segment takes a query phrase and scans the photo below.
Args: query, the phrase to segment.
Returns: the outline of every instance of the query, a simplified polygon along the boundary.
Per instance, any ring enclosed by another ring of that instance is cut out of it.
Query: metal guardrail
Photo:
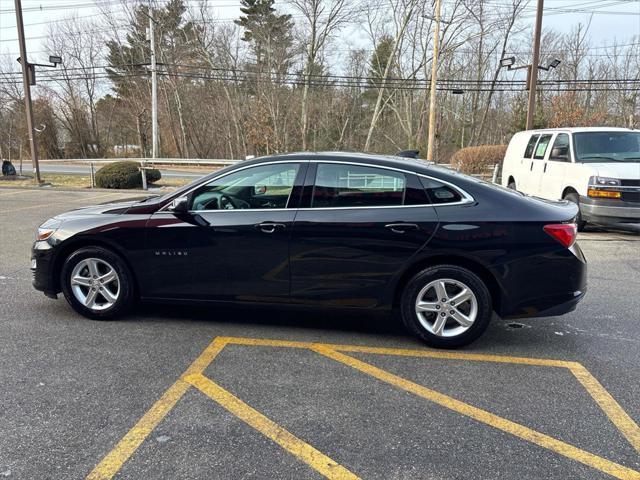
[[[46,159],[40,160],[40,162],[59,163],[86,163],[105,164],[123,161],[130,161],[147,164],[170,165],[201,166],[222,165],[233,165],[243,160],[229,159],[194,159],[172,158],[151,158],[129,157],[130,158],[78,159]]]
[[[243,160],[231,159],[194,159],[172,158],[154,158],[126,157],[122,158],[86,159],[44,159],[39,161],[46,163],[74,163],[89,164],[90,170],[91,187],[95,188],[95,169],[96,165],[103,165],[123,161],[132,161],[140,164],[139,168],[141,173],[143,190],[147,190],[146,170],[162,165],[193,166],[225,166],[237,164]]]

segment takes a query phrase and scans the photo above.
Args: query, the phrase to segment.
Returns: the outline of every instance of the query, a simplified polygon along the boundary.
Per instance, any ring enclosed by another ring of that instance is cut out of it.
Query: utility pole
[[[533,57],[531,65],[528,70],[528,90],[529,88],[527,115],[526,122],[526,129],[530,130],[533,128],[536,104],[536,99],[538,72],[538,67],[540,63],[540,46],[542,25],[544,2],[544,0],[537,0],[537,7],[533,44]]]
[[[441,0],[435,0],[435,28],[431,76],[430,89],[430,102],[429,113],[428,138],[427,161],[433,161],[435,138],[436,110],[436,98],[437,76],[439,53],[440,27],[441,19]]]
[[[151,8],[149,10],[149,30],[150,50],[152,85],[152,158],[158,158],[158,115],[157,92],[157,70],[155,48],[155,38],[154,27],[155,21],[153,18],[153,12]]]
[[[24,28],[22,12],[21,0],[15,0],[16,24],[17,22],[20,57],[20,61],[22,69],[23,85],[25,101],[25,106],[29,139],[32,158],[32,162],[35,175],[35,180],[38,185],[42,183],[39,166],[37,145],[36,141],[34,125],[29,73],[29,65],[27,57]]]

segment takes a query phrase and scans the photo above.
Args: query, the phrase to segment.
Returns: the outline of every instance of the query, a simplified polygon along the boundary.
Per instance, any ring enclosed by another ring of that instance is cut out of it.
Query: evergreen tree
[[[241,11],[243,15],[234,22],[244,29],[243,40],[250,44],[255,60],[255,69],[259,72],[269,71],[283,74],[291,63],[289,59],[293,42],[292,35],[293,23],[291,15],[287,14],[278,15],[274,7],[275,0],[241,0]]]

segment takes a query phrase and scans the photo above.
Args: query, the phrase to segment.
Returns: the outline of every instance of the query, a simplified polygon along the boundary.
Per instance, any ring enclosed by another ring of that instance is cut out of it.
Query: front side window
[[[534,159],[544,159],[546,151],[550,142],[552,135],[542,135],[539,140],[536,146],[535,150]]]
[[[359,207],[398,206],[403,204],[405,192],[406,179],[403,173],[378,168],[343,164],[324,164],[320,163],[317,167],[316,179],[313,191],[311,208]]]
[[[189,210],[214,210],[286,208],[300,165],[293,163],[285,164],[266,164],[248,168],[232,173],[211,181],[193,192],[190,196]]]
[[[582,132],[573,134],[574,142],[575,160],[578,162],[638,162],[640,159],[640,132],[608,131],[602,131],[598,132]]]
[[[564,133],[559,133],[556,137],[555,141],[554,141],[550,155],[549,160],[556,161],[569,162],[569,135]]]
[[[531,158],[536,144],[539,137],[539,135],[532,135],[528,143],[524,154],[525,158],[529,159]]]

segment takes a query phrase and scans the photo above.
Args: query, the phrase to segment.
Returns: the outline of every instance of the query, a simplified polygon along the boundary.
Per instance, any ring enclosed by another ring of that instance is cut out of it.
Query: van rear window
[[[525,158],[531,158],[537,141],[539,137],[539,135],[532,135],[528,143],[524,154]]]

